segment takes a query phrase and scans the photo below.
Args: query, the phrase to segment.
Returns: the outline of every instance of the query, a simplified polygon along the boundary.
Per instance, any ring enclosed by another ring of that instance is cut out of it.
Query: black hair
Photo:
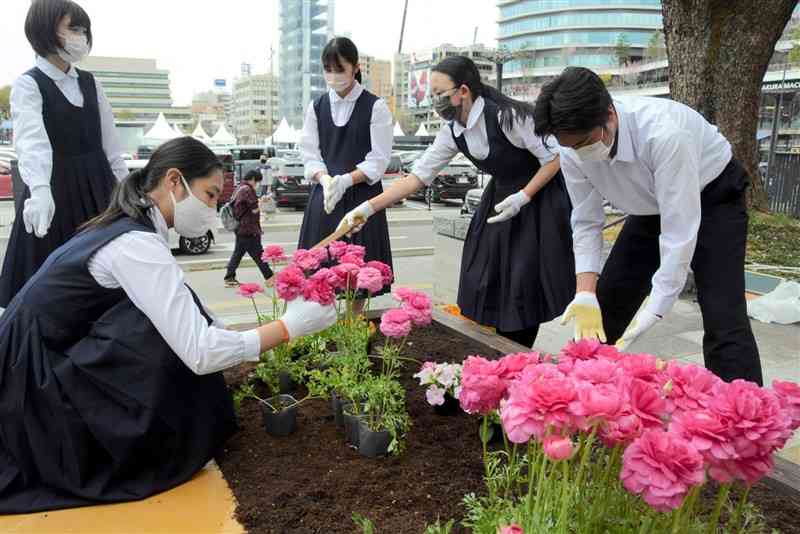
[[[562,132],[587,133],[598,126],[604,126],[608,121],[612,99],[600,77],[592,70],[582,67],[568,67],[557,77],[543,86],[535,104],[535,133],[539,136],[554,135]]]
[[[359,54],[356,46],[352,40],[346,37],[336,37],[329,41],[323,50],[321,58],[324,69],[339,72],[344,70],[342,63],[343,60],[351,65],[355,68],[359,63]],[[355,74],[355,79],[362,84],[362,74],[360,68]]]
[[[28,40],[37,55],[44,57],[56,53],[63,48],[58,38],[57,33],[58,24],[66,16],[70,16],[71,20],[70,27],[80,27],[85,29],[88,43],[91,48],[92,44],[91,21],[86,11],[73,1],[67,0],[34,0],[29,9],[25,23],[25,33]]]
[[[491,86],[483,83],[476,65],[472,60],[464,56],[451,56],[446,58],[433,67],[432,71],[448,75],[453,81],[456,87],[467,85],[475,100],[479,95],[495,102],[501,111],[501,124],[505,129],[510,130],[515,119],[521,122],[528,118],[533,118],[533,108],[530,104],[510,98]]]
[[[116,186],[108,206],[105,211],[84,225],[83,229],[105,226],[125,215],[142,222],[147,221],[147,212],[153,203],[148,194],[158,187],[170,168],[177,168],[189,184],[198,179],[207,177],[214,171],[223,169],[222,161],[203,143],[189,136],[184,136],[165,142],[154,151],[145,167],[132,172]]]
[[[254,181],[258,182],[262,181],[263,177],[260,171],[256,170],[251,170],[246,173],[246,174],[243,180],[244,181]]]

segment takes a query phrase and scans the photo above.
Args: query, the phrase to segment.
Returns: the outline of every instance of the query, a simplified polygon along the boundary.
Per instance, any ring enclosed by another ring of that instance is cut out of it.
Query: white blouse
[[[457,121],[452,121],[453,132],[450,131],[450,123],[444,125],[438,133],[433,143],[414,164],[412,173],[423,181],[426,185],[430,185],[438,174],[459,152],[453,136],[464,136],[469,153],[477,160],[487,159],[490,150],[484,115],[485,103],[483,97],[477,97],[469,113],[466,128]],[[519,148],[528,150],[537,157],[542,165],[554,159],[558,152],[547,149],[540,137],[534,135],[534,125],[532,119],[527,118],[523,121],[513,120],[511,130],[501,124],[501,129],[511,143]],[[498,111],[498,121],[501,116]]]
[[[45,127],[43,115],[43,99],[36,82],[31,76],[23,75],[16,79],[12,87],[10,98],[11,117],[13,122],[14,142],[22,181],[30,188],[37,186],[50,184],[53,164],[53,150]],[[113,112],[100,83],[95,80],[101,127],[102,145],[113,171],[118,180],[122,180],[129,173],[122,156],[123,151],[115,126]],[[73,65],[66,74],[44,58],[37,57],[36,66],[51,79],[70,103],[77,107],[83,107],[84,99],[78,83],[78,73]]]
[[[150,216],[158,232],[132,231],[119,236],[98,250],[88,263],[89,272],[102,287],[111,289],[122,288],[135,306],[145,314],[178,357],[196,374],[208,374],[234,366],[245,361],[258,361],[260,353],[260,336],[255,329],[243,333],[224,329],[224,325],[206,308],[203,308],[214,321],[210,326],[199,310],[190,291],[185,284],[184,273],[174,258],[168,244],[168,227],[159,209],[151,207]]]
[[[364,172],[370,185],[381,181],[390,160],[393,140],[393,118],[386,104],[382,99],[378,99],[373,106],[370,127],[372,149],[366,156],[364,161],[357,164],[356,168]],[[305,178],[311,180],[317,172],[328,173],[327,167],[321,155],[319,144],[318,123],[313,101],[308,105],[301,136],[300,149],[305,168]],[[336,126],[341,127],[347,124],[353,112],[357,100],[365,89],[357,81],[349,94],[343,98],[331,89],[328,93],[330,99],[332,120]]]

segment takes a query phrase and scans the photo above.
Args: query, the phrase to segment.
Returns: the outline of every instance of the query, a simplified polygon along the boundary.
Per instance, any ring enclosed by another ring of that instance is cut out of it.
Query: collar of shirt
[[[156,231],[160,237],[164,239],[165,243],[169,243],[168,227],[164,217],[160,210],[157,206],[153,206],[149,211],[149,216],[155,227]]]
[[[43,57],[37,56],[36,61],[36,66],[46,75],[55,81],[60,81],[69,76],[69,77],[77,79],[78,75],[77,71],[74,65],[70,65],[69,69],[66,73],[62,71]]]
[[[472,129],[477,124],[483,113],[484,107],[484,100],[482,96],[479,96],[473,104],[468,117],[466,126],[464,126],[458,121],[452,121],[453,127],[453,132],[455,136],[461,136],[465,130]]]
[[[616,161],[631,162],[635,160],[635,156],[632,139],[632,134],[630,130],[629,118],[622,103],[616,100],[613,102],[618,121],[617,138],[617,148],[615,157],[611,161],[612,164]]]
[[[337,92],[332,89],[329,89],[329,97],[333,105],[343,101],[352,102],[358,99],[361,95],[363,91],[363,86],[357,81],[355,81],[353,87],[349,93],[343,98],[339,96]]]

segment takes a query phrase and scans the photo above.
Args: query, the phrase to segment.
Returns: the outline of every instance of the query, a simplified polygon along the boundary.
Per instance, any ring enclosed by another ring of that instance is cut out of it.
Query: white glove
[[[518,214],[522,207],[530,203],[531,199],[522,189],[516,193],[507,197],[507,198],[495,206],[495,210],[499,214],[488,219],[487,222],[491,224],[502,222],[512,218]]]
[[[572,319],[575,319],[574,337],[575,342],[585,338],[597,338],[602,342],[606,342],[606,336],[604,331],[601,311],[600,306],[595,293],[589,292],[579,292],[565,310],[560,323],[564,325]]]
[[[375,211],[369,201],[365,201],[354,209],[347,213],[342,219],[337,227],[337,231],[346,226],[350,228],[350,233],[357,233],[375,212]]]
[[[353,183],[353,179],[351,174],[347,173],[348,174],[338,175],[332,178],[328,175],[323,175],[320,179],[319,183],[323,186],[324,204],[324,209],[327,214],[331,214],[342,197],[348,188],[352,187]]]
[[[23,221],[27,232],[31,233],[35,232],[36,237],[43,238],[47,233],[51,224],[55,211],[55,205],[49,184],[35,187],[31,191],[31,197],[25,201],[23,211]]]
[[[619,350],[626,350],[632,343],[653,326],[662,318],[643,308],[637,314],[631,322],[621,338],[617,341],[616,346]]]
[[[307,301],[300,297],[288,303],[286,312],[280,319],[286,330],[289,341],[307,335],[313,334],[326,329],[333,325],[336,321],[337,317],[334,305],[323,306],[313,301]]]

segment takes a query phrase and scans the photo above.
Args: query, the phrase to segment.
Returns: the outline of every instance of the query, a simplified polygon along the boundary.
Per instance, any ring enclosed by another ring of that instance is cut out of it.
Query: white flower
[[[449,388],[455,384],[458,370],[456,365],[450,364],[441,364],[439,367],[440,371],[438,379],[439,383],[445,388]]]
[[[415,378],[419,378],[420,382],[420,385],[428,385],[436,383],[435,377],[436,371],[436,365],[432,362],[425,362],[422,367],[420,371],[414,375]]]
[[[440,405],[444,404],[444,400],[445,390],[435,385],[432,385],[427,389],[426,394],[426,398],[430,405]]]

